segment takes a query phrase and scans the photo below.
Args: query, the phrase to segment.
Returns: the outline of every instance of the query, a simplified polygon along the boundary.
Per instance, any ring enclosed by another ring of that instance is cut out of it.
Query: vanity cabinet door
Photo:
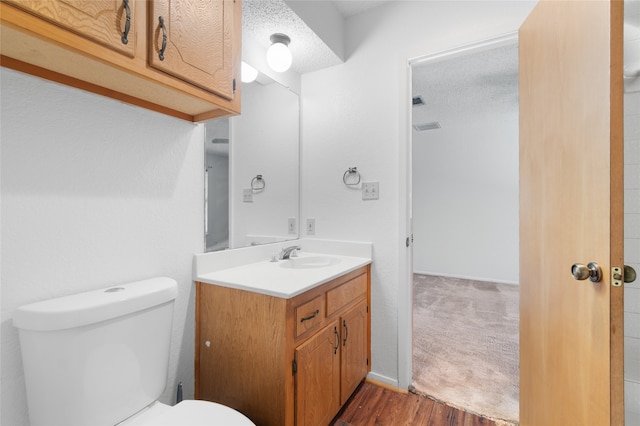
[[[340,320],[341,326],[341,405],[345,404],[348,399],[359,384],[365,377],[369,370],[368,351],[368,307],[365,299],[363,300],[342,316]]]
[[[233,99],[235,88],[233,68],[233,32],[235,2],[231,0],[152,0],[150,4],[149,47],[149,63],[153,67],[230,100]]]
[[[338,321],[333,322],[297,348],[295,352],[295,359],[297,364],[295,402],[296,426],[326,426],[340,409],[340,325]]]
[[[130,57],[134,57],[135,40],[133,40],[135,34],[133,30],[134,8],[135,2],[131,0],[51,0],[47,1],[37,0],[3,0],[28,12],[53,23],[60,27],[117,51],[125,54]]]

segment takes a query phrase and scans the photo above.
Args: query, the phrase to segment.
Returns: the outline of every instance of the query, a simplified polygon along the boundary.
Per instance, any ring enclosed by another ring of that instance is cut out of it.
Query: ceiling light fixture
[[[243,61],[242,60],[241,67],[241,81],[244,83],[250,83],[256,80],[258,73],[257,69],[254,68]]]
[[[272,44],[267,51],[267,62],[271,69],[277,72],[285,72],[292,66],[292,54],[288,47],[291,40],[287,35],[280,33],[275,33],[270,36],[270,40]]]

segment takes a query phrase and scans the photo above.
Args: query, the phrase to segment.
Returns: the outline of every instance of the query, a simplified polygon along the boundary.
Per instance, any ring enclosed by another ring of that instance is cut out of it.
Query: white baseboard
[[[471,280],[483,281],[499,283],[506,284],[519,285],[519,281],[514,281],[508,280],[498,279],[487,277],[479,277],[450,274],[435,272],[420,271],[414,270],[414,274],[430,275],[435,276],[440,276],[450,278],[455,278]]]

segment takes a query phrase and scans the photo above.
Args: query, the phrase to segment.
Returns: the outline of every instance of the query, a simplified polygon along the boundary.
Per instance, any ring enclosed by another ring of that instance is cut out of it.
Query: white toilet
[[[12,321],[19,331],[31,425],[97,426],[168,425],[192,426],[201,425],[254,425],[247,417],[232,409],[216,403],[203,401],[183,401],[171,407],[156,401],[166,387],[174,300],[177,294],[177,283],[169,278],[155,278],[118,286],[35,303],[18,308]]]

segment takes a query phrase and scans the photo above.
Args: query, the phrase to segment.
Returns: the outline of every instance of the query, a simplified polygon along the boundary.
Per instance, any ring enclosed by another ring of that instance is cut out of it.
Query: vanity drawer
[[[366,296],[368,283],[367,274],[362,274],[337,287],[332,289],[327,292],[327,316],[330,316],[352,302],[362,297]]]
[[[317,297],[295,308],[295,337],[297,337],[321,324],[324,318],[322,294],[317,296]]]

